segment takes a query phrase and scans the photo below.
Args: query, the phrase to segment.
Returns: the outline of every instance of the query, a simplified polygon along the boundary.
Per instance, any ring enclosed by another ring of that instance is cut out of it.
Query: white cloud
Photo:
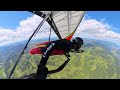
[[[7,36],[4,36],[0,38],[0,42],[2,42],[9,39],[8,38]]]
[[[105,40],[120,41],[120,34],[117,33],[113,31],[113,30],[117,29],[115,28],[111,25],[108,24],[105,20],[106,19],[101,19],[99,22],[98,20],[89,18],[90,19],[83,19],[85,20],[81,22],[80,26],[79,26],[77,31],[75,35],[83,37],[89,37],[99,39]]]
[[[5,29],[1,27],[0,28],[0,45],[4,45],[5,44],[14,42],[22,40],[27,39],[32,35],[34,31],[37,27],[38,25],[42,20],[42,18],[38,17],[40,16],[34,15],[33,16],[28,18],[28,19],[21,21],[20,22],[20,26],[18,26],[16,30],[12,31],[14,30],[9,29]],[[44,24],[37,34],[35,38],[39,38],[48,37],[50,32],[49,33],[50,27],[48,24],[48,23],[45,22]],[[53,35],[55,35],[53,31],[52,34]]]
[[[86,16],[82,21],[79,27],[78,28],[77,33],[76,31],[75,36],[88,37],[100,39],[107,40],[111,40],[120,41],[120,34],[114,32],[113,30],[117,29],[115,28],[111,25],[108,24],[106,20],[105,22],[105,18],[104,18],[99,21],[88,16]],[[1,27],[0,28],[0,45],[2,45],[6,43],[10,43],[26,39],[28,39],[32,34],[38,25],[42,20],[43,19],[36,15],[33,15],[33,16],[26,19],[27,20],[20,21],[20,26],[17,27],[14,31],[10,29],[5,29]],[[49,33],[50,27],[46,22],[44,24],[37,34],[34,38],[38,38],[49,37]],[[52,36],[56,36],[54,32],[52,32]]]

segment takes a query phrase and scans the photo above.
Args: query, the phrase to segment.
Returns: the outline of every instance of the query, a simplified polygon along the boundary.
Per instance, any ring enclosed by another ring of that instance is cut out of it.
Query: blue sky
[[[87,11],[83,20],[78,28],[77,33],[78,36],[86,37],[95,38],[103,40],[111,41],[120,45],[120,11]],[[34,16],[31,12],[25,11],[0,11],[0,45],[8,44],[6,43],[16,41],[22,40],[29,37],[33,32],[37,26],[41,21],[41,18],[39,16],[35,15]],[[39,35],[38,33],[37,35],[42,37],[49,36],[49,32],[48,32],[46,24],[45,24],[42,32],[42,29]]]
[[[31,12],[25,11],[0,11],[0,27],[14,29],[16,29],[17,26],[19,26],[20,21],[24,20],[33,15]],[[101,19],[105,18],[106,22],[110,24],[111,25],[112,25],[117,28],[120,28],[120,11],[87,11],[86,14],[90,16],[89,17],[93,18],[97,20],[101,20]],[[114,32],[120,33],[120,30],[118,29],[113,31],[116,31]]]
[[[116,28],[119,28],[115,30],[112,30],[118,33],[120,33],[120,11],[87,11],[87,15],[88,15],[92,18],[97,19],[95,20],[100,20],[104,18],[105,18],[105,21],[111,25],[112,25]]]
[[[24,20],[33,15],[31,12],[23,11],[0,11],[0,27],[14,29],[16,29],[17,26],[19,26],[20,21]]]

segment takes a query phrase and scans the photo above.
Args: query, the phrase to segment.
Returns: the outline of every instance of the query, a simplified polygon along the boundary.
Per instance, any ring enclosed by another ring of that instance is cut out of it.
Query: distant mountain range
[[[85,52],[81,55],[83,55],[82,59],[84,62],[85,63],[90,63],[85,65],[89,65],[87,66],[86,67],[90,66],[93,71],[95,68],[95,67],[99,67],[100,62],[102,64],[103,62],[103,66],[107,71],[109,75],[109,73],[111,74],[115,72],[111,71],[109,72],[109,70],[113,70],[108,68],[112,68],[117,68],[115,74],[116,72],[119,73],[112,76],[106,76],[112,78],[112,77],[116,78],[120,78],[120,46],[117,45],[113,43],[104,41],[91,39],[86,38],[82,38],[84,39],[84,46],[82,48]],[[12,44],[1,47],[0,48],[0,77],[2,78],[6,78],[4,77],[9,75],[10,71],[18,57],[19,56],[27,41],[23,41],[21,42]],[[26,60],[27,65],[26,66],[22,66],[26,63],[23,63],[23,61],[20,62],[19,67],[21,67],[21,70],[17,69],[17,74],[15,74],[16,77],[19,76],[18,73],[18,71],[20,75],[25,74],[26,73],[22,73],[24,72],[28,73],[30,73],[30,71],[33,66],[36,67],[35,64],[35,62],[40,62],[35,60],[40,60],[39,57],[39,56],[34,57],[29,55],[29,50],[37,44],[38,44],[44,41],[45,41],[49,40],[45,38],[45,39],[32,40],[29,44],[27,49],[26,49],[25,53],[22,58],[22,59]],[[99,76],[96,72],[98,71],[95,71],[96,75],[96,76],[93,77],[89,75],[89,78],[98,78],[100,77]],[[93,64],[97,62],[98,62],[98,65],[99,66],[92,67],[92,65],[97,65],[97,64]],[[70,60],[74,63],[71,64],[71,66],[75,66],[73,65],[75,62],[74,60]],[[68,75],[69,76],[65,78],[72,78],[75,76],[71,77]],[[80,76],[77,78],[86,78],[84,77]],[[105,76],[102,74],[103,76],[100,76],[102,79]],[[27,67],[29,67],[29,70],[26,71]],[[72,57],[75,57],[74,53],[73,55],[72,53]],[[47,78],[53,78],[51,74],[51,76]],[[80,65],[78,62],[78,66],[81,66],[81,62]],[[54,64],[50,64],[51,62],[48,63],[51,65],[53,65]],[[85,71],[81,71],[81,72],[85,73]],[[82,67],[84,67],[83,69],[85,70],[85,66]],[[27,62],[31,60],[33,61],[29,62]],[[116,66],[113,65],[114,62]],[[89,74],[90,72],[89,73],[87,72],[86,74]],[[53,38],[54,40],[56,39],[54,38]],[[99,60],[99,61],[96,60],[100,59]],[[101,64],[100,67],[102,67]],[[104,65],[105,63],[105,67]],[[101,71],[102,69],[100,69]],[[33,71],[35,71],[34,69]],[[53,63],[53,60],[52,61]],[[90,61],[92,62],[89,62]],[[111,67],[110,66],[111,64]],[[87,69],[88,71],[88,68]],[[23,74],[20,74],[21,73]]]
[[[0,48],[0,63],[7,60],[8,62],[11,58],[12,59],[15,61],[19,55],[22,51],[24,47],[27,42],[27,40],[21,42],[15,43],[1,47]],[[113,43],[105,41],[98,40],[86,38],[84,38],[84,46],[90,48],[88,47],[92,47],[96,46],[101,47],[105,49],[110,52],[115,52],[114,55],[118,58],[120,59],[120,46],[117,45]],[[30,49],[35,46],[35,45],[45,41],[48,41],[48,39],[44,38],[43,39],[39,39],[33,40],[29,43],[27,49],[25,50],[25,54],[28,54]],[[54,40],[55,40],[55,38],[51,39]]]
[[[89,43],[84,45],[87,47],[95,46],[99,46],[108,50],[108,51],[114,53],[112,52],[116,52],[113,54],[120,59],[120,46],[114,43],[113,43],[106,41],[99,40],[91,39],[85,39],[85,42],[89,42]]]

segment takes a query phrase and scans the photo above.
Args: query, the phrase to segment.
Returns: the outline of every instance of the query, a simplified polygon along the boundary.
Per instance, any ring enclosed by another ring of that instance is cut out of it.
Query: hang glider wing
[[[31,12],[38,15],[43,18],[48,14],[52,14],[51,17],[46,20],[53,29],[54,30],[56,34],[59,38],[60,39],[67,38],[65,39],[70,40],[74,34],[82,19],[85,13],[85,11],[29,11]]]

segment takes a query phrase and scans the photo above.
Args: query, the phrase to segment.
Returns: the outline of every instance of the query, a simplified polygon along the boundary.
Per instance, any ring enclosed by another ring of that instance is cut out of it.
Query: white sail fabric
[[[53,13],[53,19],[60,34],[62,38],[66,38],[68,36],[73,32],[76,30],[84,15],[85,11],[52,11]],[[45,14],[51,13],[51,11],[40,11]]]

